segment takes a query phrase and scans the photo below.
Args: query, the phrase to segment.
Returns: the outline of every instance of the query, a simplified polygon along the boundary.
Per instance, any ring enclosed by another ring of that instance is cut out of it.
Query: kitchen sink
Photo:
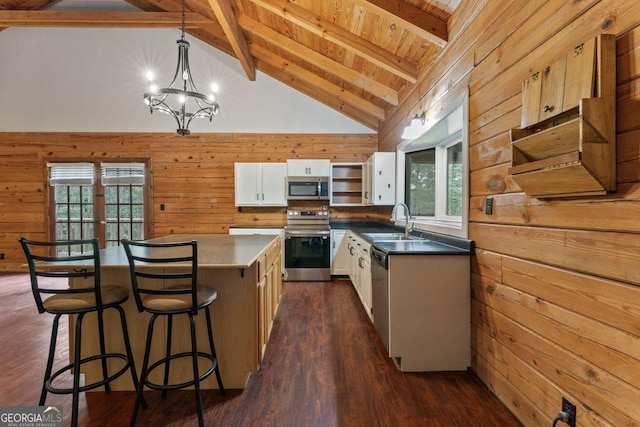
[[[362,233],[365,237],[375,242],[387,242],[410,241],[422,241],[426,240],[426,239],[413,235],[407,236],[403,233],[393,233],[391,232],[387,233],[381,232],[379,233]]]

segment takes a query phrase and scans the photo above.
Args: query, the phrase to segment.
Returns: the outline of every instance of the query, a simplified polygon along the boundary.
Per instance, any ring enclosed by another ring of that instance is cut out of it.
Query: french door
[[[144,240],[148,235],[148,196],[146,174],[147,168],[144,163],[134,163],[82,162],[80,163],[49,163],[50,215],[50,235],[55,241],[99,238],[101,248],[118,246],[122,237],[134,240]],[[59,250],[67,254],[83,252],[88,248],[68,247]]]

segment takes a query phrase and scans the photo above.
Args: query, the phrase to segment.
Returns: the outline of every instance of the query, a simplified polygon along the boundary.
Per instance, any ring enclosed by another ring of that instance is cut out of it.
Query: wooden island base
[[[190,235],[174,235],[151,240],[152,242],[198,240],[199,282],[211,286],[217,290],[217,299],[211,307],[212,326],[217,354],[224,388],[243,389],[250,374],[258,369],[263,355],[281,294],[282,285],[281,242],[279,237],[268,236]],[[149,318],[150,314],[138,311],[132,294],[124,306],[138,376],[141,370]],[[131,287],[128,266],[124,250],[120,247],[101,250],[102,285],[117,285]],[[117,312],[110,310],[105,313],[107,351],[125,353]],[[189,329],[187,315],[174,317],[172,345],[173,352],[190,351]],[[99,353],[98,337],[88,331],[95,331],[96,315],[85,317],[82,347],[83,355]],[[157,319],[152,346],[151,361],[157,360],[164,354],[166,343],[166,319]],[[190,359],[171,361],[170,383],[184,382],[193,376]],[[197,316],[198,348],[207,351],[208,343],[204,313]],[[84,370],[86,384],[102,377],[101,368],[98,363],[89,363]],[[134,390],[131,375],[123,375],[112,383],[112,390]],[[215,376],[211,375],[202,384],[203,389],[217,388]],[[163,368],[157,368],[150,379],[155,382],[162,382]],[[73,279],[71,287],[86,287],[86,279]],[[123,363],[115,359],[110,366],[110,372],[115,372]],[[70,344],[73,349],[74,318],[70,323]],[[199,372],[204,372],[210,365],[206,359],[199,359],[203,362]],[[151,267],[161,269],[161,265]]]

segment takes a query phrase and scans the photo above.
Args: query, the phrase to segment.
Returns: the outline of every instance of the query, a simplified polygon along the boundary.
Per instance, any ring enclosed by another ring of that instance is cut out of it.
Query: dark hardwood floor
[[[384,354],[384,347],[367,317],[349,280],[338,280],[330,282],[284,282],[282,299],[262,366],[250,379],[245,390],[228,390],[227,396],[220,396],[217,390],[206,390],[202,396],[207,426],[510,426],[521,425],[471,372],[422,373],[400,373]],[[31,294],[27,274],[5,274],[0,276],[0,366],[1,370],[0,406],[37,405],[45,363],[52,317],[38,314]],[[149,407],[139,413],[137,426],[181,426],[198,425],[193,391],[173,391],[164,399],[156,392],[145,392]],[[83,426],[127,426],[134,403],[134,392],[91,392],[81,396],[79,422]],[[49,394],[47,404],[64,405],[65,424],[70,422],[71,397]],[[66,322],[65,321],[57,356],[60,363],[68,357]]]

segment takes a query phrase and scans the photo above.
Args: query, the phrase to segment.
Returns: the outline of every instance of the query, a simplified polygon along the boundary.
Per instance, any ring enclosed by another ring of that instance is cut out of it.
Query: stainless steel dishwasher
[[[372,246],[370,251],[371,259],[372,289],[372,299],[373,323],[387,350],[389,352],[389,332],[390,328],[389,321],[389,303],[388,268],[388,255],[384,252]]]

